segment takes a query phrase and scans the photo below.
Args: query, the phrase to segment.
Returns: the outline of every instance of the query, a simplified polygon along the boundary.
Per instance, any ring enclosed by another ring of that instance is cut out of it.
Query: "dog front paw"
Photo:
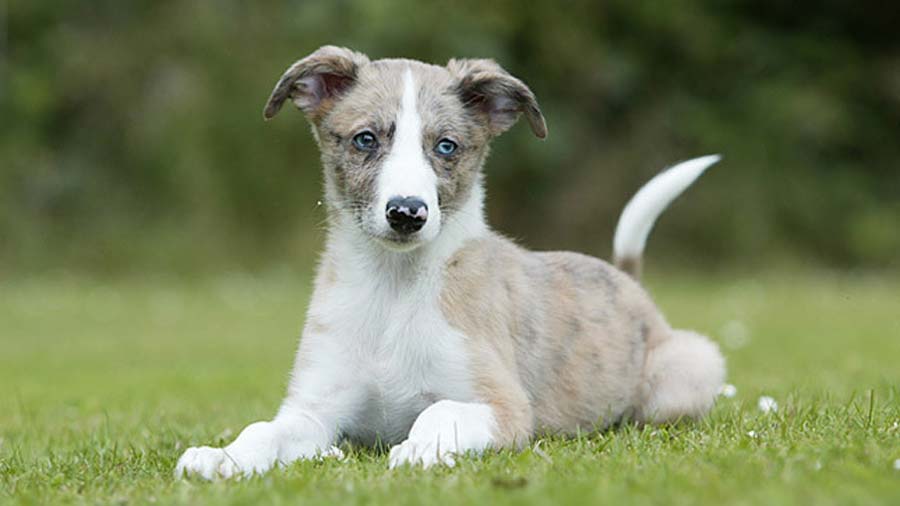
[[[455,464],[455,450],[448,444],[442,447],[436,441],[428,440],[418,440],[408,439],[402,443],[397,445],[390,450],[389,459],[389,465],[391,469],[405,465],[421,465],[426,469],[440,463],[452,468]]]
[[[189,477],[198,477],[208,480],[213,480],[217,478],[223,478],[227,479],[240,473],[240,469],[236,462],[228,455],[224,449],[205,446],[203,447],[192,447],[185,451],[179,459],[175,471],[176,478]]]
[[[407,464],[412,465],[422,465],[425,469],[438,464],[455,466],[455,456],[468,452],[479,453],[492,444],[492,434],[495,424],[492,410],[485,404],[466,403],[444,400],[434,404],[422,412],[414,423],[407,440],[391,449],[389,456],[389,467],[394,468]]]
[[[228,479],[236,477],[247,477],[257,474],[263,474],[272,468],[274,463],[268,455],[260,454],[235,452],[230,446],[225,448],[204,447],[188,448],[180,458],[176,466],[175,473],[176,478],[189,477],[199,477],[210,481],[218,479]]]
[[[197,447],[186,450],[177,463],[175,471],[176,478],[196,476],[208,480],[220,478],[228,479],[237,476],[248,476],[265,473],[275,464],[278,453],[280,434],[275,425],[269,422],[257,422],[246,427],[235,441],[225,448]]]
[[[224,448],[200,447],[190,448],[182,454],[176,466],[175,473],[176,478],[195,476],[210,480],[263,474],[277,465],[287,465],[300,459],[329,458],[343,459],[343,454],[339,448],[304,438],[291,430],[297,428],[293,425],[273,422],[256,422],[246,427],[234,442]]]

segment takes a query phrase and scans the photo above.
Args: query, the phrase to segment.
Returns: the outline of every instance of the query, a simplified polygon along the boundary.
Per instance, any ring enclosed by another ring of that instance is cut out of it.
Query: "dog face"
[[[443,223],[459,214],[478,181],[491,139],[511,127],[524,112],[536,136],[546,137],[546,127],[537,102],[528,87],[490,60],[451,60],[446,67],[399,59],[370,61],[366,56],[343,48],[326,46],[292,65],[277,83],[264,112],[266,119],[273,117],[288,97],[304,112],[311,123],[321,151],[326,184],[326,196],[330,211],[346,217],[367,236],[391,250],[410,250],[439,236]]]

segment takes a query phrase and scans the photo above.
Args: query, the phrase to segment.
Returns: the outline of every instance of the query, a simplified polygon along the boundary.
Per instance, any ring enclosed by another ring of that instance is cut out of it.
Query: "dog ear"
[[[359,69],[370,61],[365,55],[346,48],[331,46],[323,46],[308,56],[296,62],[288,68],[276,84],[264,109],[264,116],[266,120],[273,118],[280,110],[287,97],[312,120],[317,120],[329,109],[337,97],[355,83]]]
[[[485,115],[492,135],[498,135],[511,127],[518,119],[520,114],[524,113],[534,134],[543,139],[547,134],[546,123],[533,93],[524,83],[507,72],[494,61],[489,59],[452,59],[447,63],[447,68],[457,81],[458,92],[465,106],[474,108],[481,114]]]

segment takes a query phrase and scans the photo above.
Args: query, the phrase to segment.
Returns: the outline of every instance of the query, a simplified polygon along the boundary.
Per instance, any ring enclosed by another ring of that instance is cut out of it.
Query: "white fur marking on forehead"
[[[435,177],[422,150],[422,122],[417,107],[418,88],[413,76],[411,69],[407,68],[404,74],[401,102],[397,116],[395,134],[391,151],[385,163],[383,183],[387,186],[383,189],[391,194],[385,197],[400,196],[417,196],[423,198],[430,207],[432,203],[428,201],[429,194],[434,192],[436,198]]]
[[[395,144],[395,152],[398,148],[405,147],[413,147],[408,144],[413,144],[419,147],[421,146],[421,119],[418,113],[417,106],[417,88],[411,70],[407,68],[404,74],[403,85],[403,92],[401,100],[401,106],[398,114]]]
[[[440,212],[437,199],[437,179],[423,150],[423,126],[417,103],[418,88],[411,69],[407,68],[403,76],[403,87],[399,109],[396,119],[396,127],[391,150],[386,159],[379,177],[379,190],[380,200],[375,212],[383,213],[388,199],[397,196],[407,197],[412,196],[421,198],[428,207],[429,218],[422,232],[423,237],[436,234],[440,221]]]

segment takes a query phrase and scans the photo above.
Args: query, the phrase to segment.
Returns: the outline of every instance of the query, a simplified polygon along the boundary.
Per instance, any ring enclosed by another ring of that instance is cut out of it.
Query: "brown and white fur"
[[[530,252],[490,230],[484,220],[482,170],[490,141],[525,115],[534,133],[542,138],[548,133],[533,92],[491,60],[452,60],[444,67],[403,59],[372,60],[348,49],[325,46],[291,66],[277,84],[264,111],[268,119],[290,98],[307,116],[322,153],[329,230],[287,395],[275,419],[250,424],[227,448],[190,447],[179,459],[175,474],[215,478],[266,472],[271,467],[338,451],[332,446],[344,439],[367,445],[390,444],[389,466],[453,464],[456,455],[493,448],[518,448],[539,434],[576,434],[623,421],[658,423],[700,417],[710,410],[725,373],[723,358],[712,341],[691,331],[673,330],[635,280],[644,242],[658,214],[718,157],[704,157],[672,167],[645,186],[625,208],[615,238],[616,268],[601,260],[571,252]],[[393,230],[385,211],[395,196],[414,196],[427,206],[427,222],[415,232]]]

